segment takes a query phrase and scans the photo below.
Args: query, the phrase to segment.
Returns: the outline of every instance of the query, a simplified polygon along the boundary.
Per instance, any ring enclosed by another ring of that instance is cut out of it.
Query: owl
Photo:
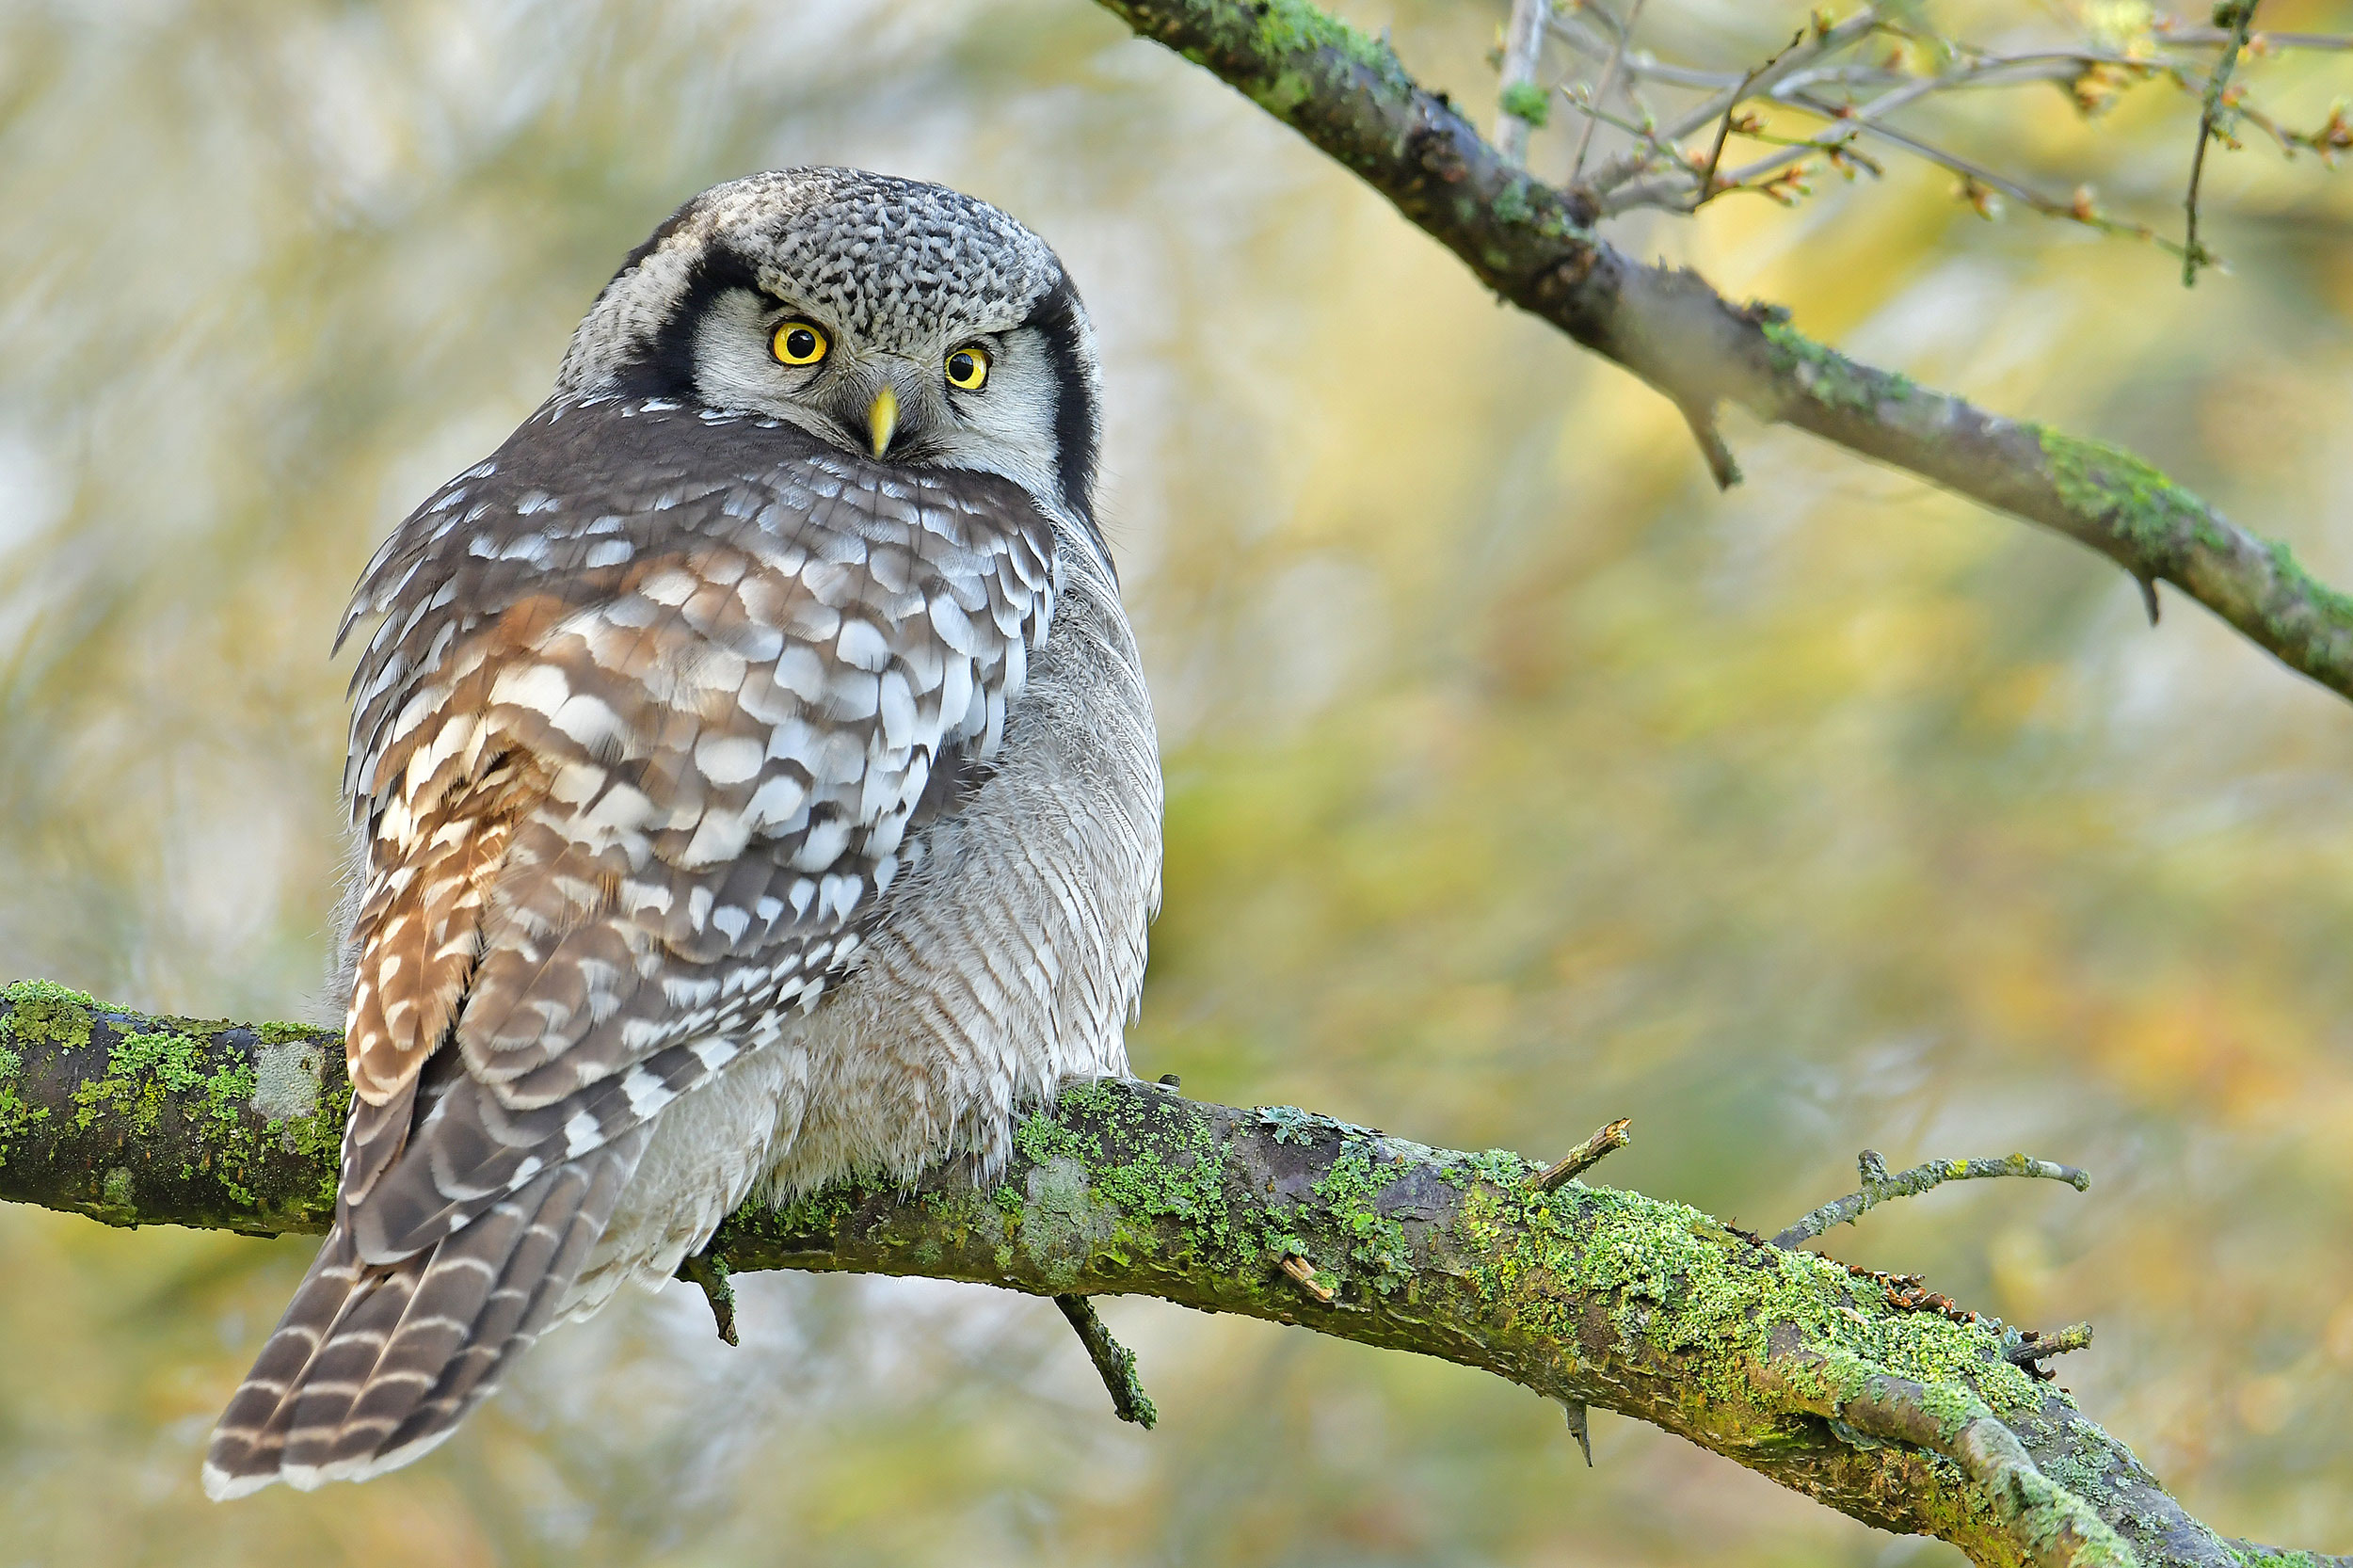
[[[1053,251],[1002,211],[942,187],[841,168],[757,174],[695,197],[627,257],[576,331],[550,398],[495,453],[445,485],[394,531],[363,573],[338,640],[376,618],[353,679],[346,792],[361,850],[348,956],[347,1064],[353,1092],[331,1232],[213,1436],[202,1479],[214,1497],[376,1475],[440,1443],[549,1325],[592,1313],[625,1282],[663,1283],[750,1193],[788,1198],[849,1175],[903,1183],[959,1157],[984,1179],[1003,1166],[1016,1119],[1071,1081],[1120,1075],[1160,887],[1161,790],[1150,702],[1093,500],[1101,419],[1096,348],[1078,292]]]

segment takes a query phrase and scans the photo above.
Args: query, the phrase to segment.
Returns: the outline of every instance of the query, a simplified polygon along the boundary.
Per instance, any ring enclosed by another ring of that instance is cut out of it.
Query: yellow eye
[[[990,367],[990,360],[985,350],[975,344],[955,350],[947,359],[945,369],[946,378],[952,387],[967,391],[978,391],[984,385]]]
[[[790,366],[808,366],[821,362],[828,351],[829,342],[822,328],[808,321],[795,319],[779,323],[772,339],[772,350],[777,361]]]

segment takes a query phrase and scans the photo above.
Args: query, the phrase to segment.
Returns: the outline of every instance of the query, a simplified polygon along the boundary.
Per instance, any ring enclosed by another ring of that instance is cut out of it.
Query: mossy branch
[[[1997,1324],[1960,1313],[1908,1309],[1903,1295],[1819,1256],[1778,1248],[1684,1206],[1574,1182],[1542,1192],[1538,1165],[1513,1153],[1444,1151],[1288,1108],[1247,1110],[1190,1101],[1162,1085],[1112,1081],[1078,1088],[1018,1129],[1016,1159],[992,1189],[941,1175],[914,1192],[838,1188],[778,1208],[749,1206],[728,1221],[703,1257],[728,1271],[779,1268],[934,1276],[1060,1297],[1124,1292],[1311,1328],[1344,1339],[1443,1358],[1498,1375],[1572,1409],[1594,1405],[1660,1426],[1865,1522],[1946,1539],[1982,1564],[2215,1565],[2267,1559],[2189,1518],[2118,1440],[2084,1416],[2068,1395],[2011,1364]],[[330,1030],[145,1016],[40,981],[0,988],[0,1198],[83,1213],[116,1225],[169,1224],[258,1233],[323,1230],[330,1219],[345,1088],[340,1042]],[[1285,1259],[1305,1259],[1328,1303],[1286,1272]]]
[[[1966,401],[1847,358],[1798,333],[1778,307],[1730,304],[1694,271],[1641,264],[1597,234],[1592,199],[1536,180],[1490,145],[1443,94],[1423,90],[1388,46],[1302,0],[1097,0],[1138,32],[1213,72],[1390,200],[1406,217],[1453,250],[1489,288],[1649,382],[1687,414],[1720,483],[1737,476],[1711,419],[1721,403],[1736,403],[2073,538],[2109,556],[2144,585],[2169,581],[2291,667],[2343,696],[2353,696],[2353,601],[2306,574],[2285,546],[2246,531],[2141,458],[2113,446],[1988,413]]]

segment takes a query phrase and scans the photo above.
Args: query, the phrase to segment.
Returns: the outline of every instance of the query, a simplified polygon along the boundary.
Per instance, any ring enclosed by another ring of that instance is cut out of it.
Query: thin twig
[[[1592,93],[1592,100],[1596,106],[1605,102],[1615,82],[1621,68],[1644,0],[1632,0],[1627,16],[1613,48]],[[1598,121],[1596,116],[1587,120],[1577,148],[1569,177],[1572,184],[1581,175]]]
[[[1588,1468],[1593,1467],[1590,1432],[1590,1407],[1581,1400],[1571,1400],[1564,1403],[1564,1411],[1569,1431],[1578,1445]]]
[[[2093,1340],[2093,1326],[2087,1321],[2075,1323],[2047,1336],[2031,1330],[2024,1331],[2016,1343],[2005,1347],[2003,1356],[2014,1365],[2032,1370],[2038,1370],[2037,1362],[2055,1356],[2089,1348]]]
[[[1713,480],[1721,490],[1728,490],[1741,483],[1743,477],[1736,457],[1718,426],[1714,410],[1688,403],[1679,403],[1678,408],[1702,453]]]
[[[1335,1292],[1321,1283],[1314,1266],[1298,1253],[1286,1253],[1280,1263],[1281,1271],[1299,1287],[1321,1304],[1330,1304],[1335,1298]]]
[[[2075,222],[2104,232],[2140,239],[2170,253],[2181,253],[2182,247],[2150,227],[2107,216],[2091,205],[2087,195],[2065,202],[2041,193],[2014,180],[1869,117],[1867,113],[1858,111],[1838,122],[1900,146],[1925,160],[1946,168],[2032,211]],[[1802,99],[1793,101],[1793,105],[1836,119],[1838,106]],[[1737,172],[1735,179],[1746,180],[1759,168],[1780,160],[1760,160],[1759,164]]]
[[[1716,180],[1724,148],[1729,138],[1739,104],[1755,90],[1755,85],[1803,41],[1804,34],[1801,29],[1783,50],[1749,74],[1737,88],[1726,95],[1727,104],[1718,129],[1710,154],[1699,183],[1699,191],[1693,206],[1705,203],[1716,192]]]
[[[680,1264],[677,1277],[696,1285],[704,1293],[712,1310],[718,1337],[732,1348],[739,1344],[730,1270],[724,1258],[708,1251],[686,1258]]]
[[[2187,46],[2229,45],[2264,52],[2295,49],[2334,52],[2353,51],[2353,36],[2298,32],[2267,32],[2244,36],[2237,28],[2177,26],[2161,20],[2156,24],[2157,35],[2169,42]]]
[[[1086,1295],[1058,1293],[1053,1300],[1079,1336],[1111,1397],[1116,1417],[1150,1430],[1156,1425],[1157,1413],[1135,1373],[1135,1356],[1112,1336]]]
[[[1952,1180],[2014,1176],[2062,1180],[2079,1192],[2088,1191],[2092,1177],[2082,1170],[2017,1154],[1998,1159],[1931,1161],[1891,1176],[1878,1152],[1865,1149],[1858,1160],[1864,1189],[1815,1209],[1771,1239],[1774,1246],[1790,1250],[1839,1224],[1854,1223],[1864,1212],[1888,1200],[1916,1195]]]
[[[1563,1158],[1538,1176],[1533,1184],[1534,1191],[1549,1193],[1600,1161],[1609,1154],[1630,1144],[1630,1118],[1620,1118],[1601,1128]]]
[[[1549,96],[1533,87],[1550,9],[1549,0],[1513,0],[1501,63],[1498,105],[1493,138],[1497,148],[1513,165],[1525,167],[1530,131],[1542,122]]]
[[[2200,264],[2211,261],[2198,238],[2200,190],[2208,146],[2217,133],[2217,122],[2223,109],[2229,81],[2247,44],[2259,0],[2234,0],[2235,12],[2232,19],[2232,36],[2208,80],[2185,202],[2186,222],[2183,259],[2183,280],[2185,287],[2194,287]]]
[[[1782,79],[1807,65],[1855,43],[1882,25],[1876,4],[1817,35],[1812,44],[1785,51],[1762,69],[1744,78],[1739,86],[1708,99],[1663,132],[1668,139],[1677,141],[1706,126],[1745,98],[1769,93]]]

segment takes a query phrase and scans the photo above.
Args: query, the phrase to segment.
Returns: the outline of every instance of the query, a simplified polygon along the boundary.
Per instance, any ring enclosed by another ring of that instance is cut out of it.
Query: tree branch
[[[2248,532],[2133,453],[2033,423],[2012,421],[1841,355],[1797,333],[1776,307],[1732,305],[1694,272],[1640,264],[1595,232],[1591,200],[1535,180],[1496,152],[1442,95],[1422,90],[1388,46],[1301,0],[1097,0],[1138,32],[1213,72],[1388,198],[1407,218],[1455,251],[1488,287],[1649,382],[1695,420],[1729,400],[2077,540],[2115,560],[2138,581],[2168,580],[2286,664],[2343,696],[2353,696],[2353,600],[2307,575],[2284,545]]]
[[[1997,1324],[1941,1309],[1909,1310],[1889,1290],[1825,1257],[1780,1249],[1683,1206],[1576,1183],[1538,1192],[1538,1166],[1513,1154],[1443,1151],[1288,1108],[1247,1110],[1189,1101],[1163,1085],[1112,1080],[1075,1089],[1018,1129],[1016,1159],[993,1189],[942,1172],[913,1192],[837,1188],[777,1208],[750,1206],[729,1218],[704,1256],[732,1271],[776,1268],[925,1275],[1058,1297],[1124,1292],[1315,1329],[1347,1340],[1439,1357],[1500,1376],[1571,1408],[1593,1404],[1662,1427],[1869,1524],[1949,1540],[1981,1564],[2223,1565],[2265,1558],[2188,1517],[2118,1440],[2007,1358]],[[0,988],[0,1198],[84,1213],[112,1224],[170,1224],[257,1233],[323,1230],[330,1218],[346,1089],[338,1037],[319,1028],[144,1016],[38,981]],[[1302,1258],[1328,1302],[1296,1285],[1284,1261]]]

